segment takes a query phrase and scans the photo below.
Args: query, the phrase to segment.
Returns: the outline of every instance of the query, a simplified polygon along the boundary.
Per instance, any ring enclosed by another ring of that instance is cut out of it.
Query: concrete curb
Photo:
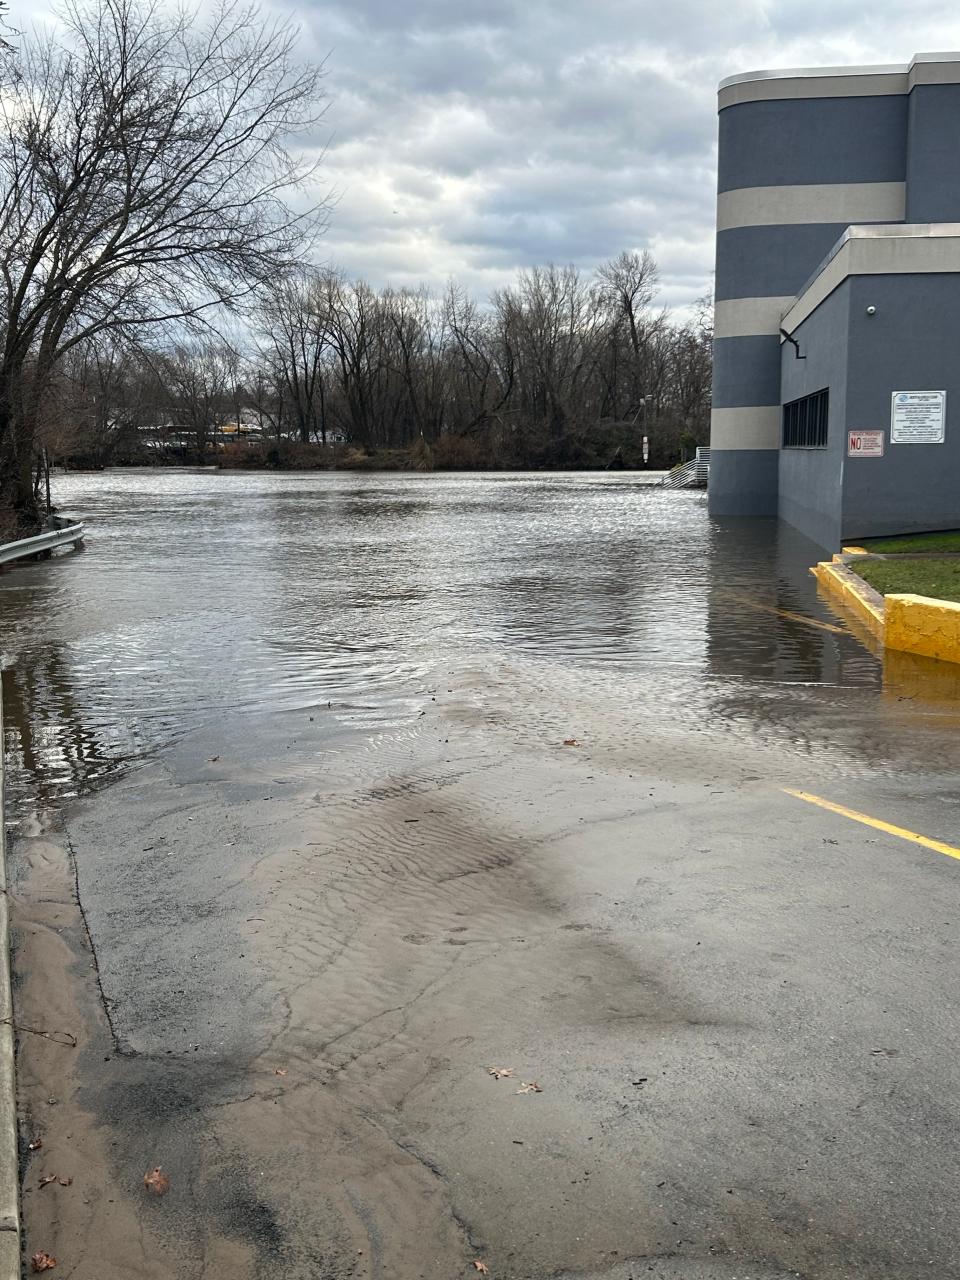
[[[887,648],[920,655],[947,662],[960,663],[960,603],[910,594],[891,594],[886,597],[885,628],[885,643]]]
[[[835,557],[834,562],[820,562],[811,570],[821,587],[829,594],[837,598],[877,640],[883,641],[885,626],[885,609],[884,598],[848,567],[844,561],[852,557]]]
[[[15,1081],[15,1052],[9,942],[4,814],[4,781],[2,696],[0,696],[0,1019],[5,1019],[0,1024],[0,1280],[21,1280],[21,1260],[17,1111]]]
[[[947,662],[960,663],[960,604],[913,594],[893,593],[884,597],[856,573],[852,566],[867,555],[860,548],[846,548],[830,562],[821,562],[811,569],[823,591],[835,598],[885,649],[914,654]]]

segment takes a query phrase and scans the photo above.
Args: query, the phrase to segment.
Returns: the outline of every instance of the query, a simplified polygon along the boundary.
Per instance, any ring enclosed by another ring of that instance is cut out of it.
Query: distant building
[[[960,53],[917,55],[909,65],[759,72],[731,77],[720,84],[715,346],[709,506],[716,515],[778,515],[824,545],[873,534],[960,527],[960,108]]]
[[[212,437],[219,448],[229,444],[244,444],[248,445],[257,444],[269,434],[267,430],[257,420],[248,418],[245,414],[241,413],[240,421],[235,420],[217,424],[212,430]]]

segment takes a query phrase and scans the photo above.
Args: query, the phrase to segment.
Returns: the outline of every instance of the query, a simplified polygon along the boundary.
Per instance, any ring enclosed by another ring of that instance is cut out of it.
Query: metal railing
[[[709,477],[710,449],[706,447],[698,447],[694,458],[684,464],[673,469],[663,480],[662,486],[671,489],[688,488],[707,488]]]
[[[83,523],[75,523],[62,528],[53,529],[32,537],[0,545],[0,565],[49,551],[72,544],[75,548],[82,542],[85,528]]]

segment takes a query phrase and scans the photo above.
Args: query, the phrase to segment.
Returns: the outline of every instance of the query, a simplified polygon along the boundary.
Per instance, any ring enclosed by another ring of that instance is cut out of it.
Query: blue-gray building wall
[[[882,429],[886,433],[884,457],[847,459],[843,472],[842,537],[847,540],[895,532],[925,531],[960,527],[960,361],[957,344],[960,333],[960,274],[938,274],[857,276],[848,280],[850,321],[848,336],[848,379],[845,422],[838,421],[836,435],[845,443],[847,429]],[[894,444],[890,442],[891,393],[909,390],[946,390],[945,441],[941,444]],[[877,307],[874,316],[866,315],[867,306]],[[814,321],[824,309],[822,305],[809,319]]]
[[[716,301],[734,299],[794,295],[798,293],[846,229],[848,222],[827,222],[823,223],[750,226],[718,231],[715,294]]]
[[[805,359],[799,361],[789,343],[781,348],[782,395],[785,403],[826,388],[829,392],[828,443],[824,449],[782,448],[779,453],[779,513],[781,518],[827,549],[870,536],[960,528],[960,365],[956,353],[960,321],[960,273],[849,276],[794,331]],[[891,400],[894,393],[906,390],[946,390],[945,440],[943,444],[893,444],[890,439]],[[847,457],[848,432],[880,429],[884,434],[883,457]]]
[[[906,222],[960,222],[960,84],[915,85],[909,97],[906,209]]]
[[[850,319],[850,281],[845,281],[794,332],[804,359],[798,359],[794,346],[785,342],[781,348],[782,393],[785,403],[825,389],[829,390],[827,448],[782,448],[779,452],[779,513],[781,518],[826,549],[836,549],[842,537],[842,494],[848,399],[848,358]]]
[[[714,343],[714,393],[709,507],[715,515],[770,515],[778,512],[780,369],[778,325],[772,313],[751,329],[727,335],[721,320],[723,304],[750,305],[762,299],[786,299],[798,293],[850,223],[829,215],[838,202],[835,190],[818,199],[821,187],[905,182],[908,103],[902,93],[861,96],[793,98],[735,103],[721,109],[719,127],[718,194],[743,193],[741,225],[721,225],[717,235],[716,266],[717,336]],[[771,222],[761,206],[771,187],[808,187],[804,222],[790,209],[791,221]],[[878,185],[877,215],[856,217],[859,222],[888,220],[889,193]],[[751,200],[759,210],[755,219],[750,216]]]
[[[734,450],[711,450],[708,493],[708,507],[711,514],[717,516],[776,516],[778,512],[778,451],[774,449],[738,449]]]
[[[721,109],[719,116],[718,191],[765,186],[903,181],[906,169],[907,103],[902,93],[875,96],[794,98],[740,103]]]

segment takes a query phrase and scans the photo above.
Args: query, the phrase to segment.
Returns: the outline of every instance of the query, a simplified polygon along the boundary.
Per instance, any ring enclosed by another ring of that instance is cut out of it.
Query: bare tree
[[[196,341],[178,347],[162,356],[155,365],[164,413],[176,436],[188,443],[189,458],[201,464],[208,461],[216,431],[235,414],[234,397],[236,361],[234,350],[217,341]]]
[[[67,0],[64,37],[24,40],[17,75],[0,100],[0,503],[12,506],[22,526],[37,518],[29,471],[44,395],[58,362],[72,347],[101,333],[203,321],[215,308],[237,309],[256,286],[282,277],[322,230],[325,209],[315,204],[292,213],[287,196],[313,174],[315,164],[289,155],[289,138],[314,126],[322,112],[321,69],[298,64],[296,30],[225,0],[203,22],[183,9],[170,13],[145,0]]]
[[[326,443],[325,392],[323,360],[329,339],[329,315],[323,277],[315,270],[308,268],[276,282],[266,291],[260,311],[260,324],[269,347],[270,364],[280,382],[287,414],[294,418],[298,437],[302,443],[309,443],[312,434],[320,443]]]
[[[659,276],[657,265],[651,252],[645,249],[640,253],[626,251],[600,266],[596,272],[599,298],[610,314],[613,330],[626,323],[629,340],[630,358],[626,365],[630,373],[627,403],[615,407],[615,411],[630,417],[655,389],[651,386],[650,367],[651,342],[666,323],[665,313],[653,318],[650,314],[650,307],[656,295]]]

